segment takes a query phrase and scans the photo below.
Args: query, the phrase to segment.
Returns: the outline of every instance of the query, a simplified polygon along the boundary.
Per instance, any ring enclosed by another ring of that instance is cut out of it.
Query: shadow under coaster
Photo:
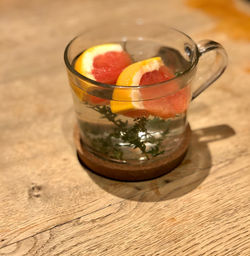
[[[174,151],[167,156],[163,158],[150,162],[150,165],[147,161],[139,163],[138,165],[132,165],[124,163],[120,163],[114,162],[100,158],[86,149],[81,141],[79,130],[80,129],[76,126],[74,133],[74,138],[77,151],[78,155],[80,159],[89,169],[98,174],[105,177],[117,180],[124,181],[140,181],[152,179],[163,175],[171,171],[181,163],[185,156],[188,149],[189,144],[191,137],[191,130],[189,124],[188,124],[184,133],[183,141],[179,147]]]

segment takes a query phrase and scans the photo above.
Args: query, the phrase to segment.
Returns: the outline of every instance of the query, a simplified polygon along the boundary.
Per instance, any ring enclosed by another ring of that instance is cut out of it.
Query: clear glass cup
[[[156,177],[173,168],[181,162],[187,150],[190,135],[187,114],[190,102],[195,98],[219,77],[225,69],[227,64],[227,56],[223,47],[218,43],[208,40],[201,41],[197,44],[186,34],[175,29],[157,24],[133,23],[125,23],[121,24],[113,24],[90,29],[73,39],[66,47],[64,57],[72,92],[77,119],[80,143],[77,148],[80,153],[80,157],[86,165],[95,171],[105,176],[123,180],[138,180]],[[134,61],[138,61],[156,56],[160,56],[168,68],[175,74],[174,78],[158,84],[128,87],[105,84],[92,80],[78,73],[74,68],[75,59],[85,50],[93,46],[107,43],[119,43],[132,57]],[[193,83],[199,59],[212,50],[215,54],[214,63],[207,67],[208,76],[198,88],[193,90]],[[133,93],[133,103],[144,106],[145,110],[133,111],[126,113],[113,113],[110,104],[115,101],[121,104],[131,100],[124,96]],[[120,91],[118,99],[113,93],[115,88]]]

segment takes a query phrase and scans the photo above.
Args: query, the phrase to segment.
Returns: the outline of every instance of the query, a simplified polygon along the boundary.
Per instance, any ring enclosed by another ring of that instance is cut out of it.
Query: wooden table
[[[250,255],[250,81],[249,6],[245,1],[222,0],[204,1],[186,0],[170,1],[162,0],[150,1],[96,0],[53,1],[4,0],[0,1],[0,102],[1,106],[0,119],[0,255],[164,255]],[[229,54],[229,66],[224,76],[198,98],[192,105],[189,118],[193,131],[191,147],[187,156],[182,165],[167,175],[151,181],[132,183],[117,182],[103,178],[83,169],[76,156],[72,137],[73,125],[75,121],[71,97],[62,56],[66,43],[77,34],[90,25],[100,24],[104,21],[116,22],[134,18],[141,18],[174,26],[186,32],[196,40],[208,38],[218,41],[223,44]]]

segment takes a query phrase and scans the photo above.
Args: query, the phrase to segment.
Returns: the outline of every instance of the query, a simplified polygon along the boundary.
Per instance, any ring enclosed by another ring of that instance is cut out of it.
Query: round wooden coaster
[[[167,156],[154,161],[151,161],[150,164],[146,161],[140,163],[136,165],[131,165],[124,163],[119,163],[106,160],[98,157],[94,154],[88,151],[81,142],[79,130],[77,125],[74,132],[74,136],[76,147],[80,160],[92,171],[105,177],[114,179],[122,181],[141,181],[150,179],[158,177],[169,172],[179,165],[185,156],[188,148],[191,136],[191,130],[188,124],[184,136],[183,143],[173,152]]]

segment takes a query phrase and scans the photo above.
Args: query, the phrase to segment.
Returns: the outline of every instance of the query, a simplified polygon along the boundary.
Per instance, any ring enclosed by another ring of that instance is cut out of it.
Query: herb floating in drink
[[[113,113],[112,112],[109,106],[102,106],[91,106],[91,108],[100,113],[102,117],[113,123],[114,125],[113,131],[108,135],[101,138],[97,138],[93,140],[93,146],[99,148],[103,152],[107,154],[111,154],[113,158],[122,160],[123,154],[121,147],[121,143],[117,144],[114,139],[120,139],[125,144],[132,148],[136,149],[138,148],[144,156],[148,159],[152,158],[164,153],[164,150],[160,150],[162,141],[168,131],[168,125],[169,121],[156,117],[153,119],[148,119],[145,117],[138,117],[133,120],[133,125],[129,126],[127,121],[124,122],[120,119],[118,119],[118,115]],[[147,129],[148,125],[160,126],[164,127],[161,134],[159,138],[154,137]],[[149,148],[148,150],[148,144],[154,145]]]

